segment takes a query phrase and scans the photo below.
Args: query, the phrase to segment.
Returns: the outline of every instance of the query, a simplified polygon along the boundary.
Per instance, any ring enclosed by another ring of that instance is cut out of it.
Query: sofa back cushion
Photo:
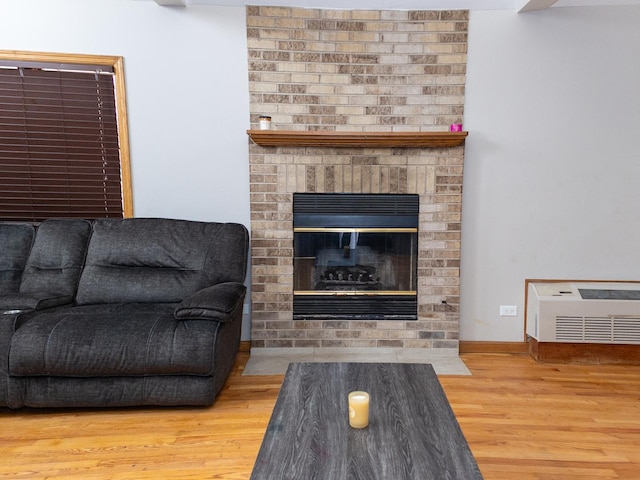
[[[129,219],[95,219],[89,247],[76,298],[78,304],[137,302],[153,302],[172,303],[177,302],[205,287],[228,281],[243,282],[246,270],[248,249],[248,233],[243,225],[231,223],[215,223],[153,218],[133,218]]]
[[[32,245],[35,234],[35,226],[28,224],[0,223],[0,295],[4,295],[18,292],[22,276]]]
[[[19,290],[22,295],[37,292],[46,292],[73,297],[77,288],[81,270],[84,262],[91,231],[91,222],[81,219],[53,219],[43,221],[38,227],[34,243],[25,268]]]

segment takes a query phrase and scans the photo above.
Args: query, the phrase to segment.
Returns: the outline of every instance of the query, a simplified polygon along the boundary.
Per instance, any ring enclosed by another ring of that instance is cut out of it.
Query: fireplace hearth
[[[419,200],[418,195],[406,194],[293,194],[294,228],[294,283],[293,318],[297,320],[346,319],[417,320],[417,244]]]

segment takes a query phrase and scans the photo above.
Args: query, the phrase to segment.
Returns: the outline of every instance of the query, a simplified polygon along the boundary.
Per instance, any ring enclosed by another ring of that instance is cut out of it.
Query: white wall
[[[640,130],[640,62],[636,59],[640,46],[640,7],[553,8],[542,12],[519,14],[509,11],[475,11],[471,12],[464,129],[471,131],[466,143],[461,286],[461,339],[467,340],[518,341],[523,338],[524,278],[638,279],[640,268],[640,191],[640,148],[635,136]],[[248,153],[245,130],[249,127],[249,109],[244,8],[194,6],[183,8],[160,7],[151,0],[1,0],[0,49],[117,55],[124,56],[131,141],[134,206],[136,216],[161,216],[199,220],[237,221],[249,226]],[[518,317],[498,317],[500,304],[518,305]],[[164,107],[156,106],[156,97],[165,90]]]
[[[640,147],[636,136],[640,130],[640,28],[640,7],[619,7],[554,8],[534,13],[520,14],[504,11],[471,11],[464,129],[470,132],[466,144],[463,213],[461,291],[461,340],[522,341],[525,278],[634,279],[640,278]],[[500,305],[518,305],[518,317],[499,317]]]
[[[135,216],[156,216],[208,221],[233,221],[249,225],[248,151],[246,130],[249,126],[249,110],[245,18],[245,8],[191,6],[187,8],[162,7],[150,0],[1,0],[0,5],[0,49],[72,53],[116,55],[124,56],[131,153],[131,161]]]

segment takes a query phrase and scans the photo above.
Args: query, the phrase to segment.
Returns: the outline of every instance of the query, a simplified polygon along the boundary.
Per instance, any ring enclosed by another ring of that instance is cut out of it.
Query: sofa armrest
[[[243,302],[246,291],[246,287],[242,283],[234,282],[225,282],[205,288],[186,298],[179,304],[175,307],[174,316],[178,320],[195,319],[215,320],[222,322],[230,321],[233,317],[232,315]]]
[[[56,293],[40,291],[25,293],[16,293],[0,295],[0,311],[17,310],[40,310],[44,309],[72,303],[74,298],[70,295],[65,295]]]

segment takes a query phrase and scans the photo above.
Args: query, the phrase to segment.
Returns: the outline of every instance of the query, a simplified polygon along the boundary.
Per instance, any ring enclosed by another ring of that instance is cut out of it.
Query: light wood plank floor
[[[573,479],[640,479],[640,366],[539,365],[526,355],[468,354],[462,356],[473,376],[440,376],[442,384],[486,480]],[[233,374],[213,407],[200,409],[186,408],[161,408],[88,411],[45,411],[0,409],[0,479],[7,479],[248,479],[282,381],[282,376],[241,376],[248,354],[240,354]]]

